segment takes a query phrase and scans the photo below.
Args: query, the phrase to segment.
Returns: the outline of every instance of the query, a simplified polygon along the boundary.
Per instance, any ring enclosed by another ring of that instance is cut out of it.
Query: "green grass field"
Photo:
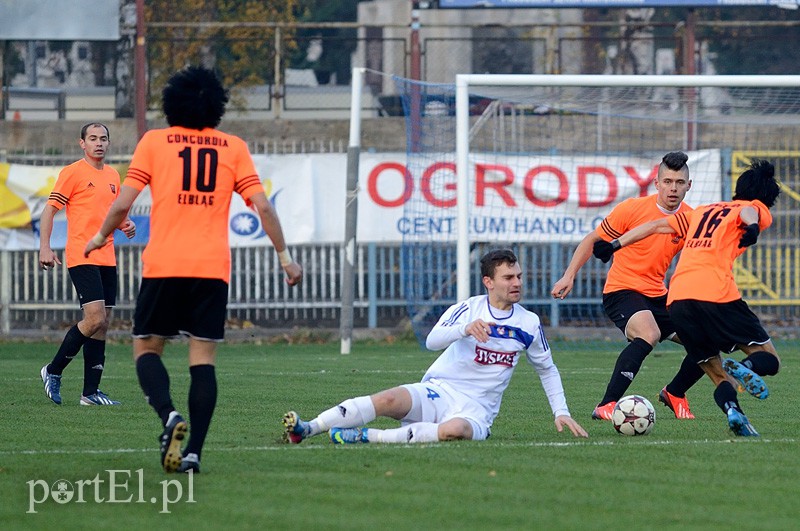
[[[621,342],[553,342],[553,352],[562,374],[572,415],[591,433],[588,440],[556,433],[538,377],[524,361],[518,366],[488,441],[427,445],[361,445],[336,448],[321,436],[297,446],[282,445],[280,417],[291,408],[306,418],[347,398],[418,380],[436,355],[412,343],[356,343],[350,356],[339,355],[338,344],[282,345],[225,344],[218,359],[219,401],[203,457],[202,474],[191,478],[161,472],[156,439],[161,427],[138,387],[128,344],[110,344],[102,389],[124,404],[111,408],[81,408],[82,357],[66,369],[62,389],[65,404],[58,408],[44,396],[39,371],[58,345],[34,343],[0,343],[0,362],[5,383],[0,388],[0,519],[3,529],[86,529],[92,527],[135,529],[189,528],[194,529],[384,528],[439,529],[717,529],[728,528],[797,529],[800,511],[797,503],[800,400],[798,392],[800,351],[796,342],[777,342],[783,361],[782,373],[768,380],[771,396],[763,402],[741,394],[742,406],[762,436],[757,439],[735,439],[713,401],[710,381],[702,380],[688,395],[697,420],[679,421],[654,399],[677,367],[682,353],[677,346],[661,345],[650,357],[629,391],[647,396],[656,405],[657,423],[651,436],[626,438],[615,433],[609,423],[590,420],[590,412],[602,395]],[[170,344],[165,360],[170,371],[174,401],[184,413],[188,386],[185,344]],[[55,483],[62,478],[72,485],[73,500],[58,504]],[[374,425],[388,427],[396,424],[383,419]],[[78,503],[78,485],[82,483],[83,503]]]

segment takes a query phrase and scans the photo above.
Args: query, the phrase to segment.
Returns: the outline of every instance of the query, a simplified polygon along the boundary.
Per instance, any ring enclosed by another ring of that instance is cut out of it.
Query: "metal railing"
[[[343,254],[340,244],[291,246],[292,255],[304,266],[305,278],[301,285],[291,289],[286,283],[273,247],[233,248],[228,311],[230,327],[255,325],[266,328],[290,329],[295,327],[336,328],[339,322],[341,299],[340,289]],[[11,330],[61,328],[80,319],[79,303],[65,267],[45,272],[38,267],[38,251],[0,251],[0,334],[9,334]],[[575,245],[552,243],[513,246],[523,266],[524,305],[539,314],[546,326],[606,326],[611,323],[603,314],[601,300],[608,265],[592,259],[578,273],[571,296],[560,302],[551,298],[550,289],[570,260]],[[354,325],[361,328],[393,327],[408,317],[408,304],[445,307],[455,302],[454,289],[437,298],[408,302],[407,290],[427,272],[406,271],[402,245],[367,243],[357,247],[355,270]],[[766,243],[759,245],[737,272],[737,280],[747,301],[766,323],[793,324],[800,320],[800,253],[795,245]],[[117,247],[118,288],[117,303],[113,316],[114,322],[131,320],[141,277],[141,246],[121,245]],[[455,270],[455,255],[451,251],[451,264],[441,264],[441,250],[432,247],[430,261],[440,263],[439,274]],[[473,274],[472,293],[482,292],[478,269]]]
[[[229,288],[229,318],[232,324],[251,323],[266,327],[290,328],[294,326],[336,327],[339,319],[342,251],[339,244],[320,244],[291,247],[292,253],[305,269],[305,279],[298,287],[288,287],[273,247],[243,247],[232,249],[232,267]],[[43,272],[38,266],[38,251],[0,251],[0,333],[6,334],[15,329],[44,329],[80,319],[79,303],[65,266]],[[354,310],[356,326],[373,328],[395,324],[404,317],[406,304],[400,274],[399,245],[364,244],[359,247],[357,254]],[[114,320],[131,321],[140,283],[142,246],[119,245],[116,250],[118,275],[117,303],[113,316]]]

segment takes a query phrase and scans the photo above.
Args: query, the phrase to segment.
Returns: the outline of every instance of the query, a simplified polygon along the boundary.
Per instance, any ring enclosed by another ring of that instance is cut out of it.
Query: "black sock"
[[[83,344],[84,366],[84,379],[83,396],[89,396],[97,392],[104,368],[105,358],[105,341],[90,338]]]
[[[715,401],[722,411],[727,414],[728,409],[732,407],[742,413],[737,397],[737,392],[731,383],[727,381],[722,381],[716,388],[714,392],[714,397]]]
[[[164,366],[160,356],[154,353],[145,353],[138,358],[136,362],[136,369],[139,382],[148,402],[154,409],[161,419],[163,424],[166,425],[170,413],[175,410],[170,396],[169,387],[170,383],[168,374]]]
[[[600,405],[619,400],[624,394],[634,379],[647,355],[652,351],[653,346],[644,340],[637,337],[622,351],[618,357],[612,376]]]
[[[189,412],[191,431],[189,440],[183,454],[194,453],[200,458],[203,445],[208,431],[215,407],[217,398],[217,383],[215,373],[215,367],[211,365],[197,365],[190,367],[191,380],[188,399]]]
[[[686,356],[685,356],[678,371],[671,382],[666,387],[666,391],[678,398],[685,398],[686,391],[701,379],[705,374],[701,367],[696,362],[692,361]]]
[[[48,373],[56,375],[61,375],[64,369],[72,360],[77,354],[88,338],[82,334],[76,324],[68,330],[55,356],[47,368]]]
[[[776,356],[766,351],[756,351],[745,358],[741,363],[752,371],[761,376],[771,375],[777,375],[779,368],[779,362]]]

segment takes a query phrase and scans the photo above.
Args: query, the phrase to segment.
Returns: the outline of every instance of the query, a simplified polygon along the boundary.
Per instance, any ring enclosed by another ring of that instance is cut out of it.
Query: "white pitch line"
[[[322,369],[310,371],[282,371],[278,372],[270,371],[258,372],[259,377],[286,377],[317,376],[330,373],[330,375],[338,377],[343,375],[362,374],[399,374],[410,375],[416,382],[421,378],[424,373],[419,370],[413,369],[404,370],[400,369],[395,370],[375,369],[346,369],[336,368],[330,370]],[[252,376],[253,372],[249,372],[226,370],[216,370],[217,376]],[[27,382],[36,381],[41,385],[41,379],[38,375],[29,377],[15,378],[7,381]],[[104,375],[102,380],[130,380],[133,376],[111,375]]]
[[[490,446],[505,448],[540,448],[629,446],[633,443],[640,446],[694,445],[734,444],[748,443],[763,444],[798,443],[800,440],[793,438],[770,439],[758,438],[744,438],[717,440],[646,440],[642,438],[634,442],[627,439],[625,443],[612,441],[578,441],[552,442],[514,442],[482,443],[480,447]],[[92,455],[138,453],[155,453],[158,448],[119,448],[117,449],[85,449],[63,450],[0,450],[0,455],[16,456],[27,455],[37,456],[42,455]],[[306,450],[328,450],[333,445],[306,445],[302,446],[279,444],[267,446],[232,447],[217,448],[209,447],[204,450],[214,452],[249,452],[282,451],[299,449]],[[442,449],[467,446],[456,442],[450,442],[445,444],[379,444],[359,445],[358,447],[375,450],[386,450],[394,448],[411,449],[415,447],[438,448]]]
[[[258,377],[289,377],[318,376],[326,374],[337,377],[344,375],[361,374],[389,374],[408,375],[412,378],[414,382],[419,381],[423,374],[419,370],[413,369],[404,370],[402,369],[391,370],[381,369],[347,369],[335,368],[330,370],[324,369],[309,371],[284,371],[276,372],[268,371],[260,372]],[[586,368],[560,370],[561,375],[578,374],[608,374],[608,368],[602,368],[584,367]],[[252,373],[236,371],[217,370],[217,376],[252,376]],[[23,382],[37,381],[41,386],[41,379],[38,375],[27,377],[10,379],[10,381]],[[104,375],[102,380],[129,380],[131,376],[113,375]]]

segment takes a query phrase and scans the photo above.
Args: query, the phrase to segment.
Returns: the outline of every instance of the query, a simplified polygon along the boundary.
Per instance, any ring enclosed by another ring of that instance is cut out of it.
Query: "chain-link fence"
[[[724,74],[793,74],[800,51],[794,44],[800,36],[800,21],[736,21],[698,20],[689,31],[686,24],[637,20],[629,17],[614,21],[584,20],[581,24],[423,25],[415,32],[406,24],[374,26],[356,23],[150,23],[147,36],[147,103],[150,117],[158,115],[160,91],[168,74],[190,62],[218,68],[232,92],[230,114],[237,119],[344,119],[348,118],[350,72],[354,65],[401,77],[411,77],[417,64],[421,81],[451,83],[455,73],[548,73],[664,74],[681,73]],[[127,34],[118,42],[63,41],[6,41],[2,43],[2,103],[0,117],[8,121],[108,119],[134,117],[133,35]],[[367,76],[364,109],[370,116],[397,115],[401,112],[391,82],[378,75]],[[419,47],[412,46],[412,36],[418,39]]]

